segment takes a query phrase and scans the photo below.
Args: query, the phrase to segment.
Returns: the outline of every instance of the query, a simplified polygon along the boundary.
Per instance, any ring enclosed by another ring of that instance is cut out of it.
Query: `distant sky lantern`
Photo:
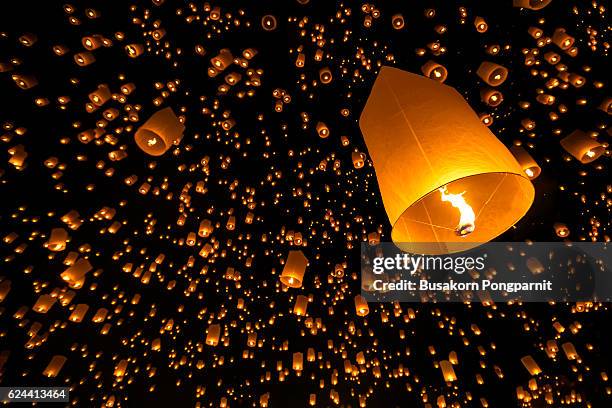
[[[484,61],[486,62],[482,62],[477,70],[477,75],[486,83],[491,86],[497,86],[502,84],[506,79],[508,75],[508,70],[504,67],[500,65],[490,62]]]
[[[445,81],[447,77],[448,73],[445,67],[435,62],[435,61],[430,60],[424,64],[421,68],[421,72],[426,76],[441,83]]]
[[[301,288],[304,275],[308,262],[302,251],[295,251],[293,250],[289,252],[284,268],[280,277],[280,281],[285,285],[292,288]]]
[[[482,123],[459,93],[449,87],[423,77],[390,67],[383,67],[375,83],[359,122],[376,172],[384,206],[392,226],[392,239],[402,250],[436,254],[454,252],[471,248],[495,238],[509,228],[523,216],[530,207],[534,197],[534,189],[528,177],[512,154]],[[418,243],[436,243],[424,247]]]
[[[580,130],[576,130],[561,140],[560,142],[563,148],[574,157],[582,163],[585,164],[592,162],[601,156],[605,151],[605,147],[582,131]]]
[[[155,113],[137,130],[134,137],[137,145],[146,153],[153,156],[160,156],[166,152],[173,144],[177,144],[181,139],[185,127],[174,113],[170,106]]]
[[[369,309],[368,304],[364,297],[360,295],[356,295],[354,299],[356,314],[359,316],[363,317],[368,315],[369,313]]]
[[[529,179],[532,180],[536,178],[540,175],[541,171],[540,167],[533,158],[523,147],[519,146],[513,146],[510,150]]]

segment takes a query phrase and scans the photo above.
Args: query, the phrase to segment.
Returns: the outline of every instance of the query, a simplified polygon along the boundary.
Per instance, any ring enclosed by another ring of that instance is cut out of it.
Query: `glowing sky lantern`
[[[525,214],[533,201],[534,189],[528,177],[509,151],[482,123],[466,102],[454,89],[426,78],[390,67],[382,67],[359,121],[376,172],[384,206],[392,226],[392,239],[402,250],[436,254],[468,249],[490,240],[507,230]],[[420,243],[435,243],[423,247]]]

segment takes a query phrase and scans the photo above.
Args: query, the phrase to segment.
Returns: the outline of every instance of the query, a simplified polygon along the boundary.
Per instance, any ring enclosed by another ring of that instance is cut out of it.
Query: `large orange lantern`
[[[450,253],[471,248],[497,237],[520,219],[530,207],[534,197],[534,189],[529,179],[513,155],[482,123],[459,93],[452,88],[426,78],[391,67],[382,67],[359,121],[375,169],[384,206],[392,226],[392,239],[402,250],[432,254]]]

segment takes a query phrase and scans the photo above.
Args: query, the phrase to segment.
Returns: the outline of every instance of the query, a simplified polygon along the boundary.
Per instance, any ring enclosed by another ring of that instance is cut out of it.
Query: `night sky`
[[[612,190],[610,171],[608,2],[556,0],[539,11],[513,7],[512,1],[376,1],[294,0],[203,2],[173,1],[3,1],[0,9],[0,386],[71,386],[71,405],[84,407],[193,406],[258,406],[547,407],[604,407],[610,404],[609,304],[457,304],[371,303],[366,318],[356,315],[354,299],[360,292],[360,244],[371,239],[390,242],[390,226],[358,120],[380,67],[387,65],[423,75],[421,67],[430,60],[447,68],[445,84],[456,88],[506,146],[523,146],[542,169],[532,207],[499,241],[610,241]],[[134,133],[156,112],[169,106],[185,127],[184,136],[160,156],[149,155],[135,144]],[[583,165],[562,148],[559,140],[579,129],[607,148],[603,156]],[[494,108],[481,100],[481,91],[488,87],[475,72],[484,60],[508,68],[508,80],[496,87],[504,101]],[[301,250],[309,261],[301,288],[286,288],[278,280],[290,250]],[[79,258],[92,264],[80,287],[71,287],[61,275]],[[457,381],[446,382],[438,365],[455,352]],[[549,39],[561,27],[574,39],[575,50],[563,50]],[[63,229],[68,237],[64,248],[53,251],[47,243],[54,229]],[[108,86],[111,97],[98,107],[90,98],[100,85]],[[44,375],[52,358],[58,355],[68,359],[54,377]],[[531,355],[543,372],[532,377],[520,359]],[[306,316],[293,313],[298,294],[309,298]],[[219,344],[207,345],[207,330],[220,324]],[[216,56],[233,55],[225,69],[212,69]],[[78,304],[89,306],[80,323],[71,319]],[[86,51],[96,60],[81,67],[74,58]],[[355,167],[352,152],[367,153],[364,167]],[[41,312],[34,307],[42,297],[52,299],[51,307]],[[571,342],[579,355],[573,359],[560,346]],[[303,353],[303,369],[294,369],[295,353]],[[555,98],[548,106],[535,98],[542,93]],[[569,236],[556,234],[555,224],[567,226]],[[198,235],[204,220],[210,221],[211,231]],[[475,18],[485,19],[486,31],[476,29]],[[539,39],[529,33],[532,27],[543,30]],[[548,53],[556,53],[560,61],[552,64]],[[330,134],[320,138],[321,123]],[[126,49],[143,51],[133,58]],[[403,27],[393,25],[401,15]],[[295,64],[303,53],[304,65]]]

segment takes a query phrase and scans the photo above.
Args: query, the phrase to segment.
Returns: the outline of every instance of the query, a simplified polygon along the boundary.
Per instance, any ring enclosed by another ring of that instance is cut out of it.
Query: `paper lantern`
[[[540,167],[526,150],[519,146],[513,146],[510,150],[529,179],[532,180],[536,178],[540,175],[541,171]]]
[[[169,149],[172,144],[177,144],[181,139],[185,126],[180,121],[171,108],[167,107],[155,113],[137,130],[134,137],[137,145],[146,153],[153,156],[159,156],[165,153]]]
[[[208,328],[206,339],[206,344],[211,346],[215,346],[218,344],[220,335],[220,329],[221,329],[219,324],[211,324]]]
[[[63,280],[72,288],[78,289],[82,287],[84,283],[86,274],[93,269],[92,265],[87,259],[81,258],[63,272],[60,275]]]
[[[274,15],[266,15],[262,17],[261,21],[261,25],[264,30],[268,31],[272,31],[276,29],[277,25],[277,21]]]
[[[37,85],[38,81],[35,77],[31,75],[17,74],[13,74],[11,77],[18,87],[25,90],[29,89]]]
[[[324,122],[318,122],[316,125],[316,130],[320,138],[327,138],[330,134],[329,128],[327,126]]]
[[[510,152],[482,123],[459,93],[449,87],[426,78],[390,67],[382,67],[360,119],[360,126],[374,166],[384,206],[392,226],[392,239],[402,250],[433,254],[446,253],[469,249],[494,238],[509,228],[525,214],[533,201],[534,191],[532,184]],[[438,243],[425,246],[418,243]]]
[[[521,357],[521,361],[524,366],[530,374],[530,375],[534,376],[539,374],[543,371],[541,369],[533,358],[529,355],[526,356],[522,358]]]
[[[280,278],[280,281],[285,285],[292,288],[300,288],[302,285],[303,278],[308,262],[302,251],[298,250],[296,251],[290,251]]]
[[[561,238],[565,238],[569,236],[570,232],[569,228],[566,224],[562,223],[555,223],[553,226],[555,232],[557,236]]]
[[[219,54],[211,59],[211,63],[216,70],[221,71],[225,70],[229,65],[233,63],[233,56],[231,52],[227,49],[221,49]]]
[[[326,67],[319,70],[319,76],[321,83],[326,84],[330,83],[332,81],[333,77],[331,71],[328,67]]]
[[[482,33],[486,32],[488,29],[488,25],[485,20],[485,19],[479,16],[476,16],[474,21],[474,25],[477,31],[477,32]]]
[[[560,141],[563,148],[574,157],[582,163],[587,164],[599,158],[605,151],[605,147],[582,131],[576,130]]]
[[[360,295],[356,295],[354,299],[355,307],[357,316],[363,316],[361,317],[368,315],[369,311],[369,307],[367,302],[364,297]]]
[[[55,377],[58,375],[66,361],[67,361],[67,357],[60,355],[54,355],[48,365],[43,372],[43,375],[50,378]]]
[[[299,316],[303,316],[306,315],[307,308],[308,304],[308,297],[303,295],[298,295],[294,306],[293,313]]]
[[[136,58],[141,55],[144,51],[145,50],[144,45],[135,43],[133,44],[129,44],[125,46],[125,50],[128,56],[132,58]]]
[[[94,62],[95,62],[95,58],[92,53],[86,51],[79,53],[75,54],[73,58],[77,65],[81,66],[85,66],[89,65]]]
[[[392,16],[392,25],[394,29],[399,30],[403,28],[405,23],[404,20],[404,18],[402,14],[396,14]]]
[[[499,105],[503,100],[503,94],[499,91],[495,89],[491,88],[483,88],[480,93],[482,101],[491,107],[495,107]]]
[[[45,247],[51,251],[63,251],[66,247],[66,243],[68,239],[68,234],[66,230],[62,228],[54,228],[51,232],[49,239],[45,245]]]
[[[514,7],[520,7],[529,9],[534,10],[539,10],[547,6],[553,0],[514,0],[513,3]]]
[[[508,70],[504,67],[500,65],[490,62],[484,61],[486,62],[482,62],[477,70],[477,75],[486,83],[491,86],[497,86],[502,84],[506,79],[508,75]]]
[[[569,35],[564,28],[557,28],[553,34],[552,38],[552,42],[558,46],[561,50],[567,50],[571,48],[575,41],[574,37]]]
[[[352,151],[352,156],[351,156],[354,168],[359,169],[363,167],[365,163],[365,158],[366,158],[365,154],[357,151],[353,152]]]
[[[457,380],[457,378],[453,368],[451,362],[447,361],[448,360],[444,360],[440,362],[440,368],[442,372],[445,381],[448,382],[452,382]]]
[[[448,73],[445,67],[431,60],[424,64],[421,68],[422,73],[426,76],[433,80],[435,80],[442,83],[446,80]]]

